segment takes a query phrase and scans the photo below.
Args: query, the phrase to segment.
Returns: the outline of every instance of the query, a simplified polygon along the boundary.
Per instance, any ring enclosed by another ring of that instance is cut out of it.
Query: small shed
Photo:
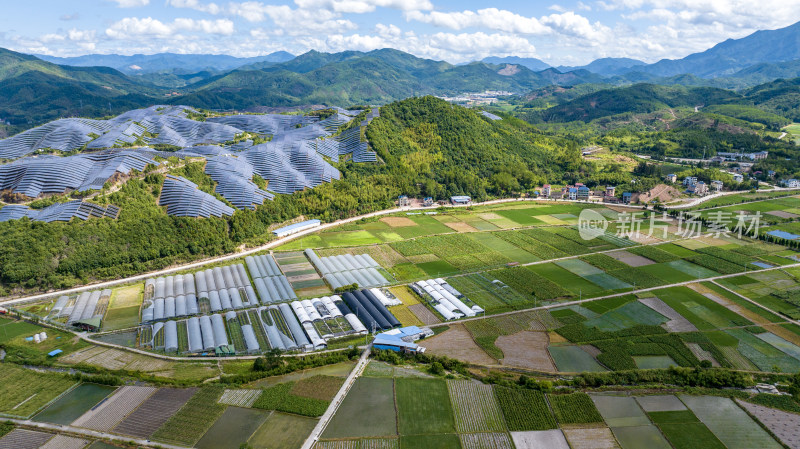
[[[460,204],[470,204],[471,202],[471,197],[463,195],[458,195],[460,196],[451,196],[451,203],[459,205]]]

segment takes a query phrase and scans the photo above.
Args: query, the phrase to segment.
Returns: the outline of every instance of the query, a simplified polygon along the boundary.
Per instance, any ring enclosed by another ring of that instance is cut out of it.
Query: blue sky
[[[553,65],[580,65],[601,57],[629,57],[651,62],[664,58],[678,58],[704,50],[725,39],[744,37],[759,29],[776,29],[800,21],[800,0],[554,0],[550,1],[400,0],[234,0],[31,0],[27,1],[4,1],[0,25],[0,46],[21,52],[71,56],[94,53],[136,54],[166,52],[228,54],[239,56],[255,56],[282,50],[297,54],[313,49],[321,51],[365,50],[392,47],[423,57],[457,63],[493,56],[537,57]]]

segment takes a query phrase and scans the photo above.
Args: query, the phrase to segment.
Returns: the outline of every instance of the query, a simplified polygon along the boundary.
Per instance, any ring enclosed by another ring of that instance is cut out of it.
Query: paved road
[[[683,209],[693,207],[713,199],[725,196],[738,194],[747,193],[742,191],[732,191],[728,192],[722,192],[709,195],[702,197],[696,198],[686,203],[675,205],[663,205],[667,209]],[[775,191],[787,191],[800,190],[800,189],[796,188],[790,188],[776,187],[769,190],[770,192]]]
[[[9,421],[19,425],[31,428],[36,428],[48,431],[52,431],[87,437],[95,439],[103,439],[150,448],[187,449],[183,446],[176,446],[163,443],[156,443],[149,440],[131,438],[103,432],[66,425],[60,425],[33,421],[29,420],[9,419],[3,418],[3,421]]]

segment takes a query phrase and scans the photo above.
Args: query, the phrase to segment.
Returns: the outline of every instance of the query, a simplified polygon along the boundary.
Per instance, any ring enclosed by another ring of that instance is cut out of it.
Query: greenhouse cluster
[[[473,317],[481,313],[485,313],[484,309],[468,300],[467,298],[441,278],[425,280],[416,282],[410,285],[412,289],[421,297],[429,302],[445,319],[450,320],[466,317]],[[474,305],[469,306],[463,301],[468,301]]]
[[[378,270],[380,266],[369,254],[363,254],[354,256],[349,254],[319,258],[311,249],[306,249],[304,252],[323,277],[333,289],[355,284],[362,288],[383,286],[389,283],[386,279]]]

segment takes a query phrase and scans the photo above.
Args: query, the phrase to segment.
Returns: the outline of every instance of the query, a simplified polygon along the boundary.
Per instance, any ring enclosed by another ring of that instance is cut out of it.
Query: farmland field
[[[91,409],[82,415],[72,423],[73,426],[82,427],[89,429],[103,431],[108,431],[112,429],[130,413],[134,410],[155,392],[157,388],[140,386],[124,386],[119,389],[111,396],[106,400],[97,406]]]
[[[322,415],[328,407],[330,401],[296,395],[292,392],[295,386],[296,382],[292,381],[270,387],[262,392],[258,399],[253,402],[252,407],[267,410],[274,410],[306,416],[315,417]]]
[[[513,431],[544,430],[553,429],[557,427],[555,420],[550,411],[543,393],[534,390],[520,389],[515,389],[504,387],[495,387],[495,393],[504,415],[508,430]]]
[[[574,345],[556,346],[550,345],[548,350],[556,365],[559,371],[564,372],[577,372],[575,373],[594,371],[606,371],[606,369],[602,366],[589,354],[579,347]]]
[[[400,435],[439,434],[455,432],[455,424],[447,386],[444,380],[415,378],[397,378],[395,383]]]
[[[240,445],[245,443],[267,419],[271,413],[265,411],[234,407],[228,407],[220,417],[209,429],[195,445],[198,449],[239,449]]]
[[[511,449],[513,448],[511,440],[507,433],[471,433],[467,434],[460,434],[461,443],[462,449]]]
[[[562,431],[573,449],[619,449],[619,446],[609,428],[605,427],[594,427],[592,428],[567,428]]]
[[[553,410],[558,423],[562,425],[567,424],[577,424],[602,423],[603,419],[589,396],[584,393],[574,393],[570,394],[556,395],[552,394],[548,395],[549,402]]]
[[[302,444],[317,424],[318,420],[299,416],[286,414],[278,412],[273,412],[266,420],[251,436],[247,443],[255,449],[295,449],[302,446]]]
[[[224,392],[224,386],[213,385],[201,387],[199,391],[175,414],[153,434],[152,439],[179,444],[192,445],[196,443],[225,410],[226,406],[217,403]]]
[[[42,373],[23,368],[17,365],[2,363],[0,367],[0,383],[3,387],[4,392],[0,397],[0,413],[14,416],[25,417],[29,416],[72,387],[77,382],[60,374],[52,373]]]
[[[327,401],[332,400],[339,390],[344,382],[342,378],[330,376],[317,375],[312,377],[308,377],[296,382],[290,393],[298,396]]]
[[[115,427],[114,431],[123,434],[143,438],[149,437],[185,404],[197,392],[197,388],[178,389],[174,388],[162,388],[157,391]]]
[[[505,431],[503,417],[491,386],[476,383],[469,380],[448,380],[447,385],[454,412],[456,429],[460,432]]]
[[[609,427],[645,426],[649,425],[650,421],[639,406],[633,397],[595,394],[589,395]]]
[[[654,449],[671,449],[670,445],[656,426],[649,424],[645,425],[620,427],[612,427],[612,431],[614,435],[620,443],[622,449],[637,449],[641,448]]]
[[[75,388],[51,404],[33,418],[34,421],[45,422],[66,425],[71,423],[80,416],[114,391],[113,387],[95,384],[85,383]]]
[[[662,411],[649,413],[651,418],[670,442],[677,449],[724,449],[726,446],[702,423],[697,418],[690,410],[683,410],[681,411]]]
[[[510,433],[517,449],[536,449],[540,448],[557,449],[569,449],[569,446],[564,435],[560,429],[554,429],[550,430],[528,431],[519,431]]]
[[[400,449],[460,449],[461,446],[458,434],[434,434],[432,435],[404,435],[400,437]]]
[[[705,396],[700,397],[681,395],[680,398],[699,419],[704,424],[709,428],[724,445],[731,449],[742,449],[756,447],[766,449],[782,447],[777,442],[730,399],[717,397]]]
[[[397,435],[397,417],[394,399],[394,381],[390,378],[378,378],[362,377],[357,379],[324,432],[323,437],[327,439]]]

